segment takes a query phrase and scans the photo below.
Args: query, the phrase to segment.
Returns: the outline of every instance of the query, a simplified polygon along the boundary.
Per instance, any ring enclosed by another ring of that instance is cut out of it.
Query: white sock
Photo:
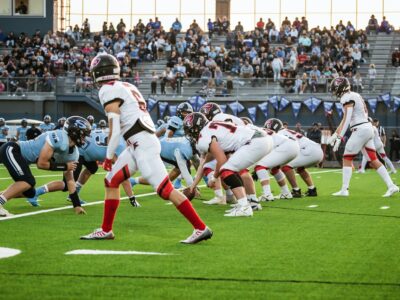
[[[394,184],[391,178],[390,177],[388,172],[386,168],[383,165],[376,170],[381,177],[384,181],[388,188],[389,188],[394,185]]]
[[[248,201],[246,197],[240,199],[238,199],[238,203],[240,206],[244,206],[248,205]]]
[[[226,196],[233,196],[233,193],[231,189],[227,189],[226,191],[225,189]]]
[[[258,201],[258,199],[256,195],[257,194],[250,194],[246,195],[249,200],[253,200]]]
[[[285,185],[281,187],[281,192],[285,194],[286,194],[290,193],[289,189],[286,183]]]
[[[217,189],[215,190],[214,191],[214,192],[216,196],[217,197],[222,198],[223,196],[223,194],[222,189]]]
[[[78,181],[77,183],[76,181],[76,187],[79,188],[80,188],[84,185]]]
[[[135,184],[140,184],[140,177],[135,177],[133,178],[135,182]]]
[[[308,185],[308,189],[314,189],[316,187],[313,185],[309,186]]]
[[[0,195],[0,206],[4,205],[7,201],[7,199],[2,195]]]
[[[294,192],[295,191],[299,191],[301,189],[298,187],[293,187]]]
[[[271,194],[271,189],[270,184],[266,184],[268,185],[262,185],[263,191],[264,194],[267,195]]]
[[[363,155],[361,164],[360,169],[360,171],[365,171],[366,166],[368,161],[367,160],[366,156],[364,155]]]
[[[49,192],[48,187],[49,186],[45,185],[43,186],[45,193],[48,193]]]
[[[388,167],[390,168],[392,172],[395,172],[396,170],[393,164],[390,159],[389,159],[386,155],[383,159]]]
[[[348,167],[344,166],[342,170],[342,191],[347,191],[349,187],[350,182],[352,174],[352,167]]]

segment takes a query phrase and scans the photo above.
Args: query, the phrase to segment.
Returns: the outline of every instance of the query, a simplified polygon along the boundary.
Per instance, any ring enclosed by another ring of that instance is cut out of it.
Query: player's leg
[[[294,170],[291,164],[293,163],[291,162],[290,161],[290,165],[286,165],[281,168],[281,169],[286,177],[292,188],[291,194],[292,196],[292,198],[301,198],[301,196],[302,196],[300,187],[299,187],[296,179],[296,175]],[[285,197],[285,196],[281,194],[279,198],[290,199],[290,197]],[[297,159],[296,157],[295,161]]]
[[[261,200],[259,201],[273,201],[274,197],[271,191],[270,183],[269,168],[259,164],[255,166],[255,171],[262,188],[263,192],[259,199]]]
[[[386,154],[386,153],[383,147],[379,148],[381,149],[377,149],[377,154],[378,152],[381,158],[382,158],[386,165],[390,170],[391,173],[397,173],[397,171],[393,164],[389,158]]]
[[[240,171],[239,174],[241,176],[246,193],[246,195],[249,201],[258,203],[259,201],[256,195],[256,190],[253,178],[252,177],[247,168]]]
[[[308,188],[308,191],[304,194],[307,196],[312,196],[310,197],[317,196],[317,191],[316,187],[315,187],[311,176],[309,172],[304,167],[300,167],[296,170],[306,184]]]
[[[216,179],[218,180],[213,181],[213,185],[208,184],[214,176],[214,170],[206,167],[203,170],[203,177],[204,177],[208,187],[214,191],[215,197],[210,200],[206,201],[203,201],[204,204],[213,205],[224,205],[226,204],[226,200],[223,194],[222,188],[222,184],[220,178]]]
[[[360,164],[359,171],[358,169],[357,173],[365,173],[365,169],[368,162],[367,156],[366,155],[362,155],[362,160]]]

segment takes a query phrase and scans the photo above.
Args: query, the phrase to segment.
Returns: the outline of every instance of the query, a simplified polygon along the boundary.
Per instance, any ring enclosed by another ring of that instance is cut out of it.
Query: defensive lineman
[[[389,197],[399,191],[399,187],[394,184],[385,167],[377,158],[374,142],[374,132],[372,124],[368,120],[368,113],[365,102],[359,94],[351,91],[348,79],[344,77],[338,77],[331,82],[331,91],[333,95],[340,99],[343,109],[343,118],[341,122],[333,135],[329,138],[328,142],[333,146],[333,151],[337,151],[342,140],[349,126],[352,133],[346,144],[343,159],[343,178],[342,187],[340,191],[333,194],[333,196],[349,196],[348,190],[352,174],[352,162],[355,156],[361,151],[367,158],[371,166],[376,170],[387,186],[387,191],[382,197]]]
[[[119,185],[139,169],[140,173],[153,187],[163,199],[172,201],[176,207],[194,227],[193,234],[181,242],[190,244],[211,238],[212,232],[200,218],[188,199],[181,193],[174,189],[160,157],[160,144],[155,134],[154,124],[146,108],[146,103],[142,95],[134,85],[120,81],[120,67],[117,59],[110,54],[96,56],[91,62],[91,71],[95,81],[100,85],[99,97],[109,120],[110,134],[107,151],[107,156],[102,166],[108,172],[105,179],[106,192],[105,197],[104,214],[102,227],[87,235],[80,237],[84,239],[113,239],[114,235],[112,230],[115,214],[120,202]],[[128,146],[117,159],[116,163],[112,166],[112,159],[119,142],[121,134],[126,141]]]

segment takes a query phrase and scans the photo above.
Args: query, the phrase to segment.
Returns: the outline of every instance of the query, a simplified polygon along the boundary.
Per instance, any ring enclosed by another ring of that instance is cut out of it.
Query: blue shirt
[[[5,130],[9,130],[9,127],[5,125],[5,126],[0,127],[0,141],[6,141],[7,139],[7,134],[6,136],[3,132],[3,130],[7,129]]]
[[[39,129],[43,132],[51,131],[55,129],[55,125],[54,123],[50,123],[46,124],[47,123],[43,123],[39,125]]]
[[[19,141],[25,141],[27,140],[26,133],[29,128],[30,127],[19,127],[18,126],[17,131],[19,134]]]
[[[107,148],[107,134],[97,131],[91,134],[91,136],[86,138],[86,142],[83,146],[79,148],[79,155],[84,157],[85,161],[89,162],[96,161],[102,161],[106,158]],[[121,138],[119,145],[116,150],[115,155],[119,156],[126,147],[126,142]]]
[[[185,137],[176,137],[172,138],[163,138],[160,140],[161,146],[161,151],[160,156],[165,159],[176,162],[175,151],[175,150],[179,150],[181,154],[184,159],[189,160],[193,157],[193,150],[189,140]]]
[[[24,159],[29,163],[35,163],[39,157],[41,151],[43,147],[46,142],[52,147],[54,152],[53,157],[56,163],[64,163],[72,161],[78,161],[79,157],[78,150],[76,146],[69,148],[69,139],[67,133],[63,130],[54,130],[42,134],[36,138],[32,140],[19,142],[21,153]]]
[[[166,138],[169,135],[167,134],[169,129],[173,129],[174,131],[173,137],[182,137],[184,136],[183,121],[182,119],[176,116],[174,116],[170,118],[167,124],[167,131],[165,135]]]

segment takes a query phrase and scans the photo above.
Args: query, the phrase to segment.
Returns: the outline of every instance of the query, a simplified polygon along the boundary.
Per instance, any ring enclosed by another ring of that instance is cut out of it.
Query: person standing
[[[26,141],[27,139],[27,130],[29,129],[28,127],[28,123],[26,119],[25,118],[21,120],[21,126],[17,128],[17,132],[16,136],[17,140],[22,141]]]
[[[377,75],[377,71],[374,64],[370,64],[368,71],[369,85],[369,91],[375,91],[373,84],[375,80]]]

